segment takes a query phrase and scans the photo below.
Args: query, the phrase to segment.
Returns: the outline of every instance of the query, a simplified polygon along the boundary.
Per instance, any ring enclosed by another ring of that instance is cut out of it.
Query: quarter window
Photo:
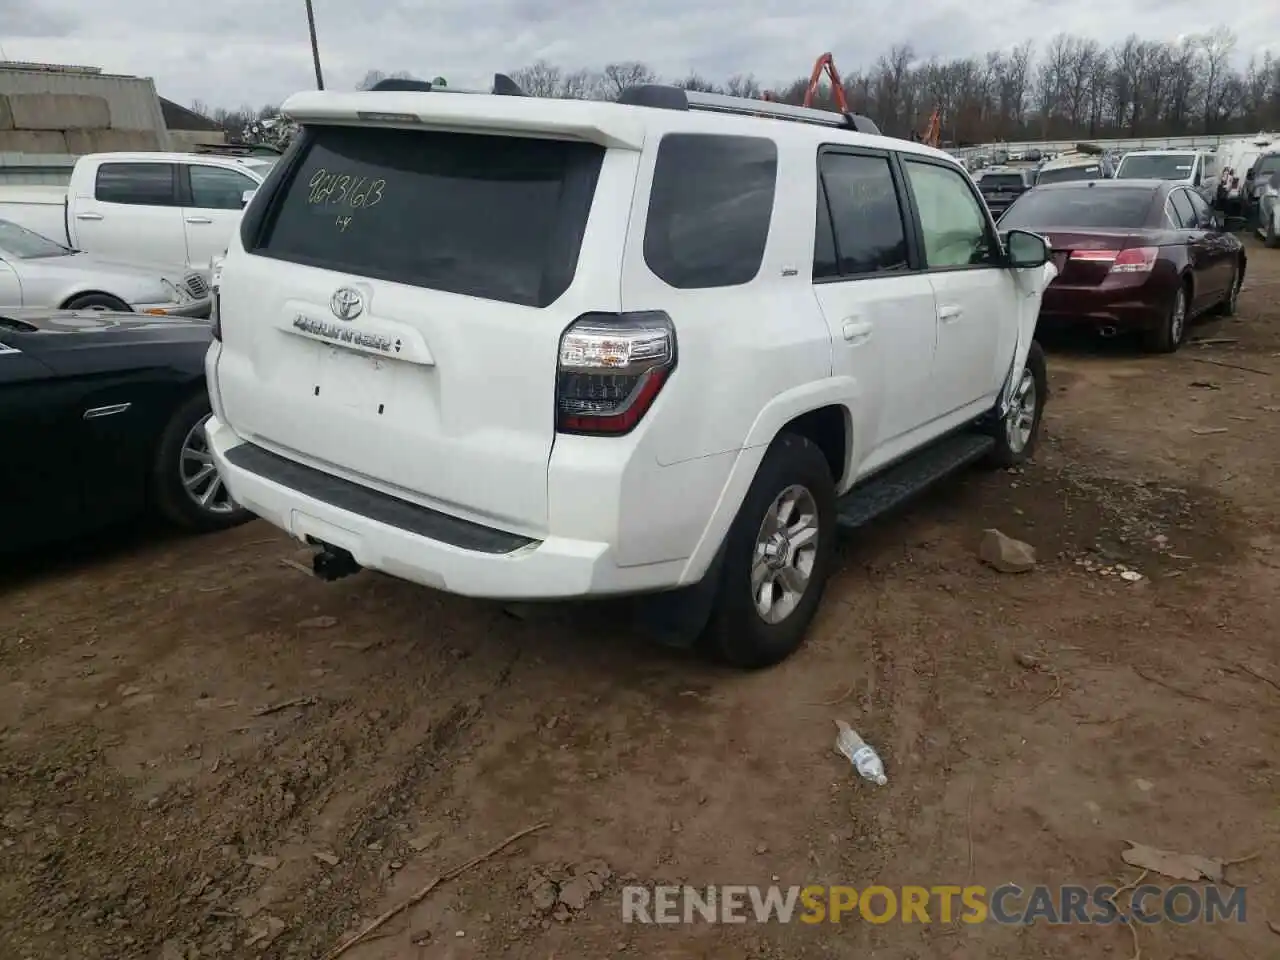
[[[684,290],[741,285],[752,281],[759,272],[769,234],[777,174],[777,148],[768,138],[695,134],[668,134],[662,139],[657,154],[644,237],[644,259],[654,274],[671,286]]]
[[[907,248],[902,213],[888,157],[829,152],[821,154],[819,160],[820,183],[814,270],[815,279],[833,276],[856,277],[907,269]],[[831,251],[823,249],[827,241],[824,232],[830,232]]]
[[[921,224],[927,266],[932,269],[988,264],[994,262],[994,248],[990,238],[987,218],[966,177],[958,171],[943,166],[915,161],[904,157],[904,167],[913,192]]]
[[[1195,213],[1191,203],[1184,191],[1175,189],[1169,196],[1169,202],[1174,212],[1175,223],[1182,229],[1193,229],[1196,225]]]
[[[1193,213],[1193,224],[1198,227],[1208,227],[1211,223],[1213,216],[1213,211],[1199,194],[1189,191],[1177,191],[1185,196],[1191,205]]]

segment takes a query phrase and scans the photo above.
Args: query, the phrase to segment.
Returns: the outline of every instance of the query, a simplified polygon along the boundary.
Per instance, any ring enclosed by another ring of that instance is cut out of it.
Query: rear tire
[[[1238,306],[1238,299],[1239,291],[1243,281],[1243,274],[1240,263],[1238,260],[1234,267],[1230,286],[1224,298],[1214,311],[1218,316],[1230,317],[1236,315]]]
[[[1185,282],[1180,284],[1170,306],[1158,327],[1144,332],[1143,339],[1144,349],[1150,353],[1171,353],[1176,351],[1185,339],[1190,305],[1189,284]]]
[[[212,412],[206,393],[200,391],[184,399],[173,412],[162,433],[152,468],[151,498],[153,507],[166,521],[194,532],[212,532],[237,526],[253,518],[252,514],[234,502],[214,469],[203,434],[203,424]]]
[[[828,461],[816,445],[803,436],[783,432],[769,447],[727,537],[715,610],[703,638],[709,651],[736,668],[757,669],[778,664],[800,647],[818,607],[830,572],[836,531],[836,502],[834,484]]]
[[[1041,430],[1044,409],[1048,398],[1047,364],[1043,350],[1039,342],[1033,341],[1012,398],[1009,411],[1004,418],[995,418],[989,430],[996,444],[986,459],[990,465],[1003,468],[1018,466],[1028,460],[1033,455]]]
[[[133,312],[131,307],[122,300],[108,294],[94,293],[74,297],[67,301],[63,308],[69,310],[102,310],[128,313]]]

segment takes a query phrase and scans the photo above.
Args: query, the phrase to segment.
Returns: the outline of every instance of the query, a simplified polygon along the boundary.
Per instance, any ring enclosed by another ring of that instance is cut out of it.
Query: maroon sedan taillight
[[[1110,264],[1109,272],[1115,274],[1150,273],[1153,269],[1159,254],[1158,247],[1135,247],[1122,250],[1075,250],[1070,255],[1070,260],[1100,264]]]

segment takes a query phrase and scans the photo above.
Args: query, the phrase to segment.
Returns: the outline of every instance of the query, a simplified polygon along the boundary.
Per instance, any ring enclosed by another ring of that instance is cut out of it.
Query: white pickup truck
[[[225,251],[248,196],[259,187],[274,163],[272,159],[227,157],[198,154],[140,152],[92,154],[77,159],[68,187],[14,186],[0,188],[0,219],[8,220],[69,246],[116,261],[168,269],[193,269],[208,273],[212,259]]]

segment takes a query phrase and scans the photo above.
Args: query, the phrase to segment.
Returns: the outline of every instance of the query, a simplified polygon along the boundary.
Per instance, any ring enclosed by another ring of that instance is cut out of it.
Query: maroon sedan
[[[1147,350],[1171,353],[1183,342],[1189,321],[1209,312],[1233,315],[1246,266],[1245,248],[1197,193],[1184,185],[1167,181],[1101,180],[1070,182],[1038,186],[1016,200],[999,220],[1000,229],[1018,228],[1037,232],[1048,240],[1059,274],[1044,293],[1039,320],[1042,328],[1089,324],[1108,336],[1127,330],[1141,333]]]

